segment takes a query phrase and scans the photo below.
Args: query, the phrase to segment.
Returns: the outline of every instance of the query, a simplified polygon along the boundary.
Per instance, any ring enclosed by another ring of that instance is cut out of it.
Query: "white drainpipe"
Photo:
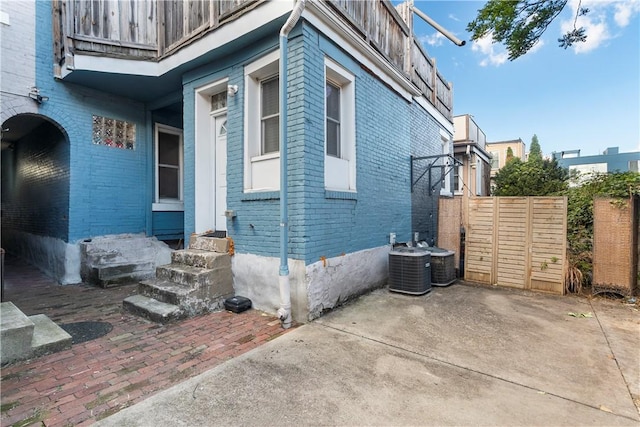
[[[291,307],[291,299],[288,262],[288,203],[287,126],[287,72],[288,66],[287,49],[288,35],[298,21],[305,7],[305,0],[298,0],[294,6],[291,14],[280,31],[280,59],[279,68],[280,90],[279,98],[280,110],[280,118],[279,122],[280,132],[280,209],[281,217],[280,226],[281,230],[280,253],[279,286],[281,305],[277,312],[283,328],[288,329],[292,324]]]

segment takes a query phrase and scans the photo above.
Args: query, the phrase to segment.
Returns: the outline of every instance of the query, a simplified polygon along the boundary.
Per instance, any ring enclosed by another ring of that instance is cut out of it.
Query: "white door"
[[[214,142],[214,154],[215,160],[214,173],[215,211],[215,231],[227,231],[227,220],[225,214],[227,207],[226,202],[227,198],[227,117],[225,113],[223,115],[212,116],[212,128],[215,133],[212,138]]]

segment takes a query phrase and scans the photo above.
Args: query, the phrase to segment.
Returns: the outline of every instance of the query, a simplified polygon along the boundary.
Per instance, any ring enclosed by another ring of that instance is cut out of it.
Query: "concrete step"
[[[65,331],[43,314],[35,315],[28,317],[11,302],[4,302],[0,304],[1,318],[1,328],[0,359],[2,365],[22,360],[33,358],[71,348],[73,338]]]
[[[90,269],[90,274],[85,280],[90,283],[106,288],[134,282],[155,276],[155,266],[154,262],[144,262],[142,263],[134,263],[110,265],[106,265],[98,267],[94,267]]]
[[[226,253],[213,252],[201,249],[185,249],[172,252],[172,263],[177,264],[184,264],[190,266],[209,269],[226,268],[231,268],[231,257]]]
[[[160,280],[170,281],[193,288],[210,287],[215,289],[220,287],[220,293],[228,293],[224,290],[228,288],[232,291],[233,283],[231,270],[230,266],[225,268],[209,269],[181,264],[168,264],[170,265],[161,266],[156,269],[156,278]]]
[[[71,348],[72,344],[72,336],[43,314],[39,314],[28,317],[33,322],[34,326],[33,336],[31,344],[31,357],[37,357]]]
[[[142,295],[134,295],[123,300],[123,308],[130,313],[137,315],[158,323],[167,323],[185,318],[186,314],[181,308],[175,305],[162,302],[152,298]]]
[[[192,235],[190,238],[189,247],[191,249],[199,249],[213,252],[224,253],[228,253],[230,244],[229,240],[226,238],[222,238],[208,237],[196,235]]]
[[[170,263],[172,249],[163,242],[159,241],[154,237],[148,237],[142,234],[125,234],[96,237],[80,243],[81,253],[81,276],[83,281],[107,286],[128,281],[137,281],[154,275],[156,266]]]
[[[140,281],[138,287],[138,293],[165,303],[180,306],[182,302],[189,298],[189,296],[195,292],[195,289],[181,284],[165,280],[157,279],[149,279],[151,280]]]
[[[190,317],[221,309],[225,299],[233,296],[233,288],[226,286],[205,286],[192,288],[170,281],[155,279],[156,280],[141,281],[138,287],[139,294],[152,298],[159,301],[177,306],[182,310]]]
[[[4,364],[23,359],[28,358],[31,352],[31,346],[35,325],[28,317],[11,302],[1,302],[0,307],[0,364]]]

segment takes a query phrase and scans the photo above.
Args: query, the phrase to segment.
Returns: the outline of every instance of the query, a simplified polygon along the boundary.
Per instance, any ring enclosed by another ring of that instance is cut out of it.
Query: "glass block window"
[[[134,150],[135,146],[136,132],[136,127],[135,123],[100,116],[92,115],[92,134],[93,144],[102,145],[124,149]]]
[[[218,93],[211,96],[211,110],[212,112],[226,108],[227,104],[227,93],[228,92],[225,91]]]

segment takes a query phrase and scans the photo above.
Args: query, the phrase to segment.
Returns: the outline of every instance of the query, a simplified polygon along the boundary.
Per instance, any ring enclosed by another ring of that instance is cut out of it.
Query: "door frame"
[[[223,216],[226,209],[226,184],[225,187],[225,194],[224,209],[221,210],[217,203],[219,187],[217,166],[218,168],[218,144],[220,144],[218,131],[216,123],[220,118],[224,117],[224,123],[227,123],[227,107],[223,109],[215,110],[210,113],[210,119],[212,134],[212,151],[213,155],[211,159],[210,159],[213,166],[213,171],[212,175],[213,179],[213,206],[214,220],[213,222],[215,231],[227,231],[226,220],[223,228],[218,227],[217,225],[219,213],[222,212]],[[227,136],[225,133],[224,161],[227,162]],[[226,173],[226,166],[225,168],[225,175]]]
[[[194,181],[194,232],[198,234],[208,231],[215,230],[215,180],[211,179],[211,172],[215,170],[215,156],[214,147],[211,140],[212,133],[211,126],[211,96],[227,90],[228,84],[228,78],[224,78],[200,87],[195,90],[195,136]],[[226,113],[226,107],[215,112]]]

